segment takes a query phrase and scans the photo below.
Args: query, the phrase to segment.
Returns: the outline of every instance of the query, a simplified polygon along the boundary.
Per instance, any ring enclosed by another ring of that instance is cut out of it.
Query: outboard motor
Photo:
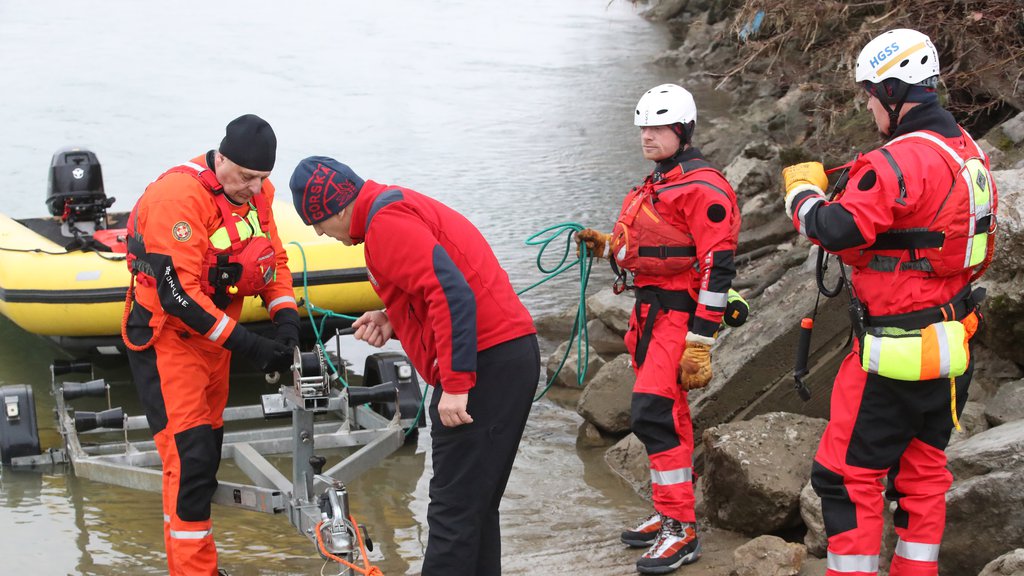
[[[97,229],[106,229],[106,210],[113,204],[115,199],[106,197],[103,186],[101,167],[96,155],[91,151],[74,147],[66,147],[57,151],[52,158],[48,183],[48,192],[46,202],[50,214],[60,218],[65,236],[73,237],[77,234],[92,234]]]

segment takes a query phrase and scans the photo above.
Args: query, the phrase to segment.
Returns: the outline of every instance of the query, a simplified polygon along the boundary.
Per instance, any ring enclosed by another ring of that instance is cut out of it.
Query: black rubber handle
[[[803,377],[808,374],[808,363],[813,325],[813,318],[803,318],[801,324],[794,370],[794,378],[796,391],[803,401],[808,401],[811,397],[811,393],[809,389],[803,381]]]
[[[371,402],[397,402],[397,386],[392,382],[387,382],[370,387],[349,387],[348,389],[350,406],[356,406]]]

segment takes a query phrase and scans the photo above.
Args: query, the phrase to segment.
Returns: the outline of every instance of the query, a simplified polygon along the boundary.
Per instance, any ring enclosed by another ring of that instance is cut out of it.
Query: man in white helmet
[[[633,389],[631,429],[644,444],[649,457],[655,513],[620,535],[626,545],[650,548],[636,563],[640,573],[666,573],[697,560],[702,552],[696,532],[692,462],[693,434],[686,391],[706,386],[712,375],[710,350],[722,321],[735,269],[734,256],[741,220],[733,190],[720,171],[712,167],[691,143],[697,113],[692,94],[676,84],[664,84],[645,92],[635,109],[634,123],[641,128],[641,146],[644,157],[655,162],[654,171],[625,197],[620,215],[610,235],[586,228],[576,235],[597,257],[608,257],[619,276],[614,290],[634,289],[636,303],[625,340],[637,378]]]
[[[836,185],[840,192],[831,202],[824,199],[828,181],[821,163],[811,162],[785,168],[786,210],[799,232],[852,267],[853,325],[858,337],[838,372],[832,392],[830,418],[812,465],[812,486],[821,499],[828,541],[828,576],[877,574],[882,533],[883,479],[888,478],[886,496],[897,503],[893,521],[899,537],[889,572],[891,576],[935,576],[938,572],[938,555],[945,522],[945,494],[952,481],[943,451],[965,403],[973,369],[969,342],[978,326],[977,303],[984,295],[971,292],[971,282],[985,271],[992,254],[995,223],[996,192],[985,154],[939,103],[935,90],[939,72],[938,53],[928,37],[914,30],[898,29],[880,35],[865,46],[857,61],[856,80],[868,92],[868,107],[886,143],[847,165],[849,178]]]

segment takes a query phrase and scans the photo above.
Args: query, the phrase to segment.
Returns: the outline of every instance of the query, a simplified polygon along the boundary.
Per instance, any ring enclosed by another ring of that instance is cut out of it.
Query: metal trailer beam
[[[347,392],[331,388],[329,378],[306,377],[295,371],[295,386],[282,386],[280,394],[263,396],[262,404],[226,408],[224,421],[258,420],[291,413],[292,425],[232,431],[224,435],[223,457],[232,459],[253,484],[243,484],[220,481],[212,499],[216,504],[271,514],[286,513],[293,526],[315,543],[317,539],[317,526],[322,522],[328,549],[339,555],[358,557],[349,540],[353,530],[360,529],[347,521],[346,513],[322,516],[320,499],[332,500],[336,513],[339,499],[347,501],[344,485],[375,465],[399,448],[404,442],[403,426],[412,426],[412,419],[402,420],[397,403],[393,418],[386,418],[364,405],[353,407],[349,405]],[[64,449],[18,459],[17,465],[39,465],[70,461],[78,477],[129,488],[157,492],[162,490],[161,462],[152,440],[131,442],[127,431],[149,429],[144,416],[126,417],[124,430],[100,429],[87,434],[122,433],[125,439],[83,446],[72,415],[54,378],[53,386],[57,407],[58,427],[64,442]],[[324,460],[315,456],[314,450],[360,447],[321,475]],[[263,456],[270,454],[292,454],[291,481]],[[317,414],[331,415],[334,421],[314,422]]]

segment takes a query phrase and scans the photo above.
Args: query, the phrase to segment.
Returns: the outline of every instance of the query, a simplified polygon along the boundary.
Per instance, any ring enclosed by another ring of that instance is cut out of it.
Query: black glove
[[[223,346],[235,353],[241,354],[255,366],[265,373],[289,371],[294,359],[294,348],[286,346],[278,341],[254,334],[240,324],[236,324],[235,328]]]
[[[284,309],[277,312],[273,319],[276,327],[275,340],[291,349],[299,346],[300,319],[297,311],[290,309]]]

